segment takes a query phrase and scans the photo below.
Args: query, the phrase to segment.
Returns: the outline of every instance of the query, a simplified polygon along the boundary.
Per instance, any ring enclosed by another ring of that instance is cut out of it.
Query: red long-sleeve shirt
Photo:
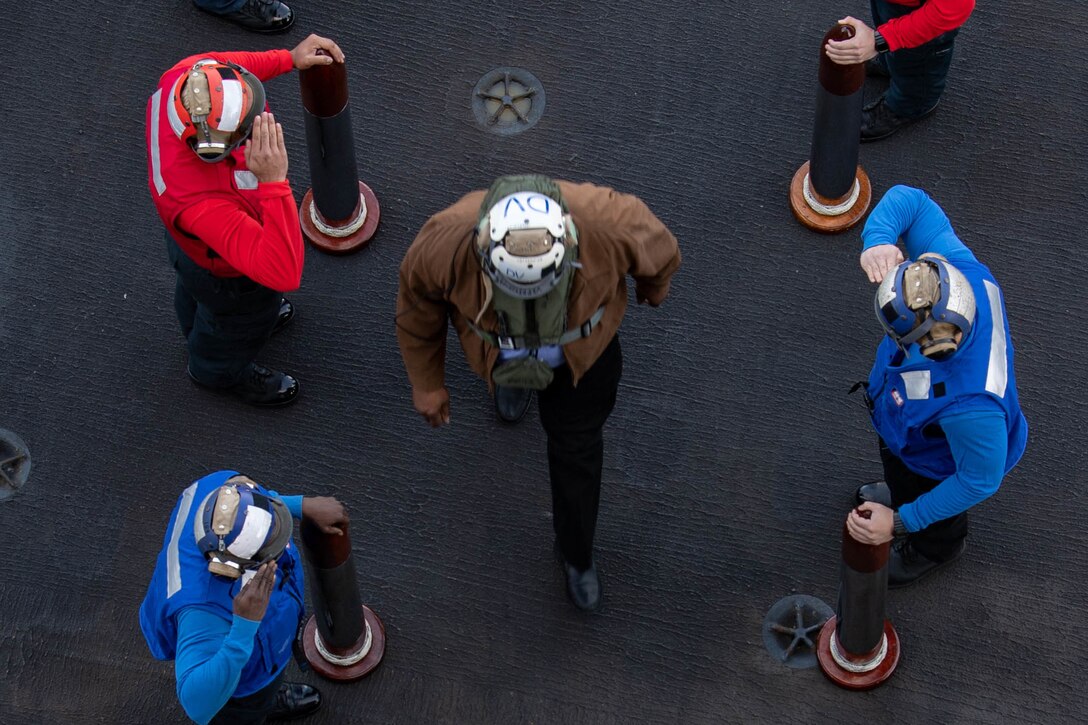
[[[229,277],[243,275],[267,287],[284,292],[295,290],[300,286],[304,255],[304,246],[293,196],[288,181],[257,184],[256,189],[236,186],[238,173],[247,174],[242,148],[212,166],[219,167],[218,186],[209,189],[207,196],[187,194],[170,202],[173,192],[165,190],[182,186],[190,174],[208,171],[188,148],[178,149],[174,144],[183,145],[166,126],[160,126],[158,137],[150,141],[150,150],[160,165],[157,178],[155,165],[151,163],[153,197],[166,224],[197,241],[181,245],[195,262],[218,276]],[[264,81],[291,70],[294,64],[288,50],[265,52],[208,52],[185,58],[164,74],[159,87],[168,94],[178,76],[200,59],[210,58],[239,65]],[[186,248],[197,242],[213,251],[215,255],[203,254]],[[156,181],[160,181],[165,192],[156,192]],[[239,193],[238,188],[250,189]]]
[[[886,0],[893,4],[917,8],[913,12],[880,25],[877,29],[886,40],[891,51],[917,47],[944,33],[961,27],[975,8],[975,0]]]

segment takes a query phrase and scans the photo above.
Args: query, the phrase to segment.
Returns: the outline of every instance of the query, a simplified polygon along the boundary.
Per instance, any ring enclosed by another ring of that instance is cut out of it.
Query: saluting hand
[[[336,43],[330,39],[319,36],[315,34],[311,34],[290,51],[295,69],[303,70],[320,65],[328,65],[334,62],[343,63],[345,59],[345,55]]]
[[[427,421],[433,428],[450,423],[450,397],[447,389],[443,387],[434,391],[423,391],[413,388],[413,404],[415,408]]]
[[[275,562],[267,562],[260,567],[257,573],[241,590],[233,599],[233,613],[238,616],[251,621],[261,621],[266,611],[273,588],[277,566]]]
[[[261,182],[268,183],[286,181],[288,166],[288,158],[285,146],[282,126],[276,122],[273,115],[268,112],[263,112],[254,119],[251,138],[246,141],[244,153],[247,167],[257,178]]]
[[[887,273],[896,268],[905,261],[902,251],[894,244],[881,244],[865,249],[860,258],[860,264],[871,282],[876,283],[882,282]]]

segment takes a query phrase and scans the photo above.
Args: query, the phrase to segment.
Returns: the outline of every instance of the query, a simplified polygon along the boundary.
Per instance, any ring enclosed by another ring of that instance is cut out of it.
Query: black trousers
[[[617,334],[575,388],[572,383],[571,373],[566,365],[557,368],[552,383],[538,395],[541,423],[547,435],[547,448],[553,504],[553,523],[557,542],[566,561],[582,571],[590,566],[599,505],[603,460],[603,427],[614,407],[622,370],[622,354]]]
[[[966,512],[953,517],[935,522],[922,530],[908,534],[908,538],[912,546],[921,554],[934,561],[945,561],[953,556],[968,533],[968,516]],[[894,508],[909,503],[936,487],[941,481],[922,476],[910,470],[901,459],[894,455],[881,440],[880,445],[880,452],[885,474],[885,480],[889,487]]]
[[[276,697],[285,673],[281,672],[270,684],[254,693],[244,697],[229,699],[209,723],[209,725],[264,725],[267,717],[276,707]]]
[[[167,232],[166,242],[169,259],[176,273],[175,309],[182,331],[188,342],[190,373],[200,382],[213,387],[227,387],[237,382],[244,369],[255,360],[270,338],[278,316],[282,294],[245,277],[228,278],[216,277],[193,262]]]

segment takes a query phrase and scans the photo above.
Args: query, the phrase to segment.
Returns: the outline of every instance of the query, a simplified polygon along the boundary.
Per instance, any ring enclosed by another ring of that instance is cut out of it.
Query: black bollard
[[[844,524],[843,530],[841,575],[837,615],[829,619],[820,632],[816,657],[824,674],[839,686],[854,690],[866,690],[878,686],[890,677],[898,664],[900,649],[898,636],[891,622],[886,618],[887,568],[890,546],[888,542],[877,546],[862,544],[851,537]],[[868,512],[858,512],[867,518]]]
[[[360,249],[373,237],[380,219],[380,208],[374,192],[358,178],[348,96],[346,65],[341,62],[313,67],[299,72],[300,90],[303,102],[312,188],[306,192],[300,207],[300,221],[304,234],[315,247],[329,253],[342,254]]]
[[[861,115],[863,102],[864,64],[839,65],[827,57],[824,47],[829,40],[844,40],[854,37],[855,31],[852,26],[840,23],[827,32],[821,42],[815,119],[809,160],[795,174],[791,183],[790,200],[794,214],[802,224],[813,230],[829,233],[845,231],[858,222],[865,214],[871,201],[871,186],[866,173],[858,163]]]
[[[302,645],[308,663],[318,674],[335,681],[349,681],[361,678],[370,673],[381,661],[385,647],[384,627],[376,614],[362,603],[358,588],[349,535],[346,524],[342,536],[325,534],[315,525],[303,518],[301,529],[303,547],[310,570],[307,576],[314,612],[304,627]]]

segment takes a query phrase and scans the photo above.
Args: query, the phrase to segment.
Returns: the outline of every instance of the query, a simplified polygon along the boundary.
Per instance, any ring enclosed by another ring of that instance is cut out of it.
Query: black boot
[[[268,715],[268,720],[290,720],[306,717],[319,709],[322,701],[320,691],[309,685],[298,683],[282,683],[277,694],[275,708]]]
[[[928,116],[936,110],[938,103],[917,117],[905,118],[900,116],[887,107],[883,94],[879,99],[863,107],[860,135],[861,142],[869,142],[879,140],[892,135],[899,130]]]
[[[908,586],[927,576],[958,559],[965,549],[965,541],[961,542],[955,552],[948,558],[942,561],[935,561],[919,553],[911,544],[909,538],[893,543],[888,563],[888,588],[900,588]]]
[[[246,0],[245,4],[239,10],[223,13],[212,13],[252,31],[262,33],[278,33],[286,31],[293,25],[294,19],[293,11],[285,4],[276,0]]]
[[[557,562],[562,566],[564,572],[568,597],[575,607],[583,611],[594,611],[599,608],[601,596],[601,587],[595,564],[591,561],[590,566],[584,570],[579,570],[565,560],[558,542],[556,540],[554,550]]]
[[[244,371],[236,384],[224,387],[210,386],[195,378],[190,371],[189,376],[195,383],[209,389],[234,395],[246,403],[260,407],[280,407],[291,403],[297,398],[300,389],[299,382],[290,375],[269,369],[255,363],[250,363]]]
[[[497,385],[495,389],[495,408],[497,415],[503,422],[512,424],[520,421],[527,411],[532,398],[532,389],[516,388]]]
[[[870,502],[877,503],[890,508],[892,507],[892,501],[890,489],[885,481],[877,481],[871,483],[865,484],[857,488],[855,494],[855,498],[856,504],[860,506],[863,502]]]
[[[278,316],[271,334],[276,334],[286,327],[295,318],[295,310],[290,300],[289,302],[284,296],[281,300]]]

